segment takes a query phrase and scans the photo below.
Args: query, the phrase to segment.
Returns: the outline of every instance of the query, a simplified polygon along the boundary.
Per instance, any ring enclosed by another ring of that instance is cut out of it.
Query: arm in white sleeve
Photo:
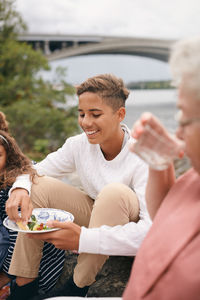
[[[139,248],[151,225],[150,217],[149,219],[148,215],[144,220],[141,220],[137,223],[131,222],[124,225],[120,225],[112,227],[106,226],[102,226],[99,228],[88,228],[82,227],[81,232],[79,244],[79,253],[90,253],[107,255],[126,256],[135,256]]]
[[[39,175],[45,175],[60,179],[66,175],[66,174],[74,171],[75,169],[74,159],[73,155],[73,151],[76,151],[73,148],[74,143],[72,138],[68,138],[70,139],[67,139],[63,146],[56,151],[51,153],[43,160],[35,165],[35,167]]]
[[[15,188],[19,188],[26,189],[28,191],[29,195],[30,195],[30,194],[32,183],[30,179],[30,178],[29,174],[25,174],[18,176],[16,179],[16,180],[13,185],[9,192],[9,197],[11,193]]]
[[[57,178],[61,178],[68,172],[73,171],[74,167],[74,162],[72,152],[73,154],[72,148],[73,140],[69,138],[64,144],[64,145],[55,152],[54,152],[50,154],[42,161],[41,162],[34,165],[32,166],[38,171],[36,172],[40,175],[44,175],[51,176]],[[26,174],[18,176],[15,182],[9,192],[9,195],[16,188],[21,188],[26,189],[29,193],[30,194],[32,184],[31,182],[28,174]]]
[[[145,191],[148,174],[148,166],[141,161],[137,166],[134,171],[134,175],[132,185],[137,196],[139,201],[140,206],[140,210],[139,215],[140,219],[137,223],[133,222],[130,222],[124,225],[118,225],[113,227],[107,226],[102,226],[98,228],[89,228],[82,227],[81,232],[79,244],[79,252],[109,255],[116,255],[135,256],[152,223],[146,207],[145,196]]]

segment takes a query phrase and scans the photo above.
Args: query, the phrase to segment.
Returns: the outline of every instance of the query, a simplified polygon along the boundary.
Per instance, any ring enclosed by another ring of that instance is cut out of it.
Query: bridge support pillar
[[[49,55],[51,52],[49,46],[49,42],[50,41],[46,40],[44,42],[44,51],[45,55]]]
[[[78,47],[78,43],[79,42],[75,41],[73,43],[73,48],[77,48]]]
[[[36,41],[35,44],[35,50],[41,50],[40,42],[38,41]]]

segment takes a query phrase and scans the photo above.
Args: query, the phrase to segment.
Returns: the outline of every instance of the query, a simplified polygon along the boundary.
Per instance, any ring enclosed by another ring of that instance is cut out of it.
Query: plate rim
[[[18,228],[13,228],[9,227],[6,223],[7,220],[16,224],[15,222],[9,219],[9,216],[7,216],[3,221],[3,225],[7,228],[13,231],[18,232],[28,233],[32,234],[39,233],[47,233],[59,230],[62,228],[54,228],[46,230],[30,231],[32,230],[25,230]],[[53,208],[46,208],[42,207],[42,208],[37,207],[33,209],[32,214],[34,211],[35,210],[52,210],[64,212],[71,216],[72,220],[68,221],[70,222],[72,222],[74,221],[74,217],[73,214],[67,211],[61,209]]]

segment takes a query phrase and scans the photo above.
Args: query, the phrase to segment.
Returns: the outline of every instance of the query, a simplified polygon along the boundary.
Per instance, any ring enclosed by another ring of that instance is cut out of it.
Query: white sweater
[[[80,179],[83,189],[92,199],[96,199],[97,195],[106,184],[117,182],[124,183],[135,191],[139,200],[140,206],[140,221],[137,223],[131,222],[123,226],[117,226],[113,227],[103,226],[101,228],[89,229],[82,227],[79,248],[79,252],[98,253],[112,255],[135,255],[151,224],[151,222],[146,207],[144,195],[148,173],[148,167],[139,157],[129,151],[127,142],[121,151],[113,160],[109,161],[105,159],[101,150],[99,144],[90,144],[85,133],[68,138],[62,147],[55,152],[51,153],[42,161],[35,166],[40,175],[45,175],[61,179],[68,173],[76,171]],[[27,177],[23,176],[18,178],[13,187],[23,187],[30,191],[30,183]],[[124,125],[122,125],[124,130],[126,130],[130,137],[130,130]]]

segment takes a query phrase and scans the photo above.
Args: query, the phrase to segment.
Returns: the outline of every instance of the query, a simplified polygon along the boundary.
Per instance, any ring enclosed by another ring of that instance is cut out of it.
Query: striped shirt
[[[45,241],[43,249],[43,255],[40,263],[39,274],[39,288],[42,292],[46,292],[50,290],[50,289],[54,287],[58,279],[61,274],[64,264],[65,258],[65,250],[61,250],[56,248],[53,244],[47,243]],[[7,255],[4,261],[2,269],[8,275],[9,268],[11,261],[17,236],[17,232],[8,229],[9,232],[10,242]],[[8,198],[8,194],[10,187],[5,189],[0,190],[0,217],[2,221],[7,217],[5,209],[5,204]]]

